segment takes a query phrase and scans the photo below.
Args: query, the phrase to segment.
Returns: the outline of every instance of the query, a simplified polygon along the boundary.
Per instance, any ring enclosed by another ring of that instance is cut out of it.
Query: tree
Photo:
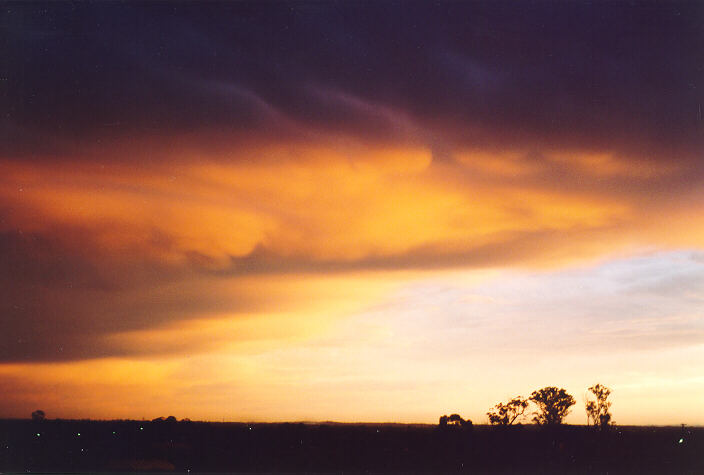
[[[594,396],[596,400],[587,400],[585,404],[587,415],[588,425],[590,421],[594,424],[593,425],[603,430],[609,427],[612,416],[609,410],[612,403],[607,401],[611,391],[608,387],[600,384],[596,384],[588,389]]]
[[[502,425],[507,426],[513,424],[515,420],[523,415],[529,403],[528,400],[520,396],[518,396],[505,403],[507,404],[498,403],[493,410],[487,413],[491,425]]]
[[[43,421],[45,418],[45,412],[42,410],[37,410],[33,412],[32,411],[31,417],[33,421]]]
[[[538,411],[533,419],[534,422],[540,425],[559,425],[569,412],[571,406],[575,404],[575,399],[562,388],[552,387],[545,387],[532,393],[529,399],[535,403],[538,407]]]
[[[468,419],[464,420],[460,415],[455,413],[449,416],[445,415],[441,416],[439,420],[439,424],[441,428],[445,428],[449,426],[455,427],[472,428],[472,421]]]

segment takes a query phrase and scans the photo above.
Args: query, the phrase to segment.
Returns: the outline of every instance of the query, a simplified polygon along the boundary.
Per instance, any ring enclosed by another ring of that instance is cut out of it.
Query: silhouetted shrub
[[[32,411],[31,418],[33,421],[43,421],[45,418],[45,412],[42,410],[37,410],[33,412]]]
[[[467,419],[467,420],[463,419],[460,415],[455,413],[449,416],[445,415],[441,416],[439,420],[439,425],[441,428],[454,427],[460,427],[465,429],[472,428],[473,425],[471,420]]]

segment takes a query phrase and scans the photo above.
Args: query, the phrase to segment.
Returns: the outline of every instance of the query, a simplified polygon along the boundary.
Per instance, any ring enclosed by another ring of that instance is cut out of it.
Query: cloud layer
[[[702,147],[702,71],[700,62],[702,5],[691,3],[660,5],[527,5],[442,3],[438,5],[380,5],[267,5],[239,4],[126,6],[122,5],[13,5],[6,8],[3,35],[10,48],[4,62],[4,155],[45,157],[60,154],[104,155],[107,142],[125,148],[146,139],[170,157],[169,143],[191,142],[200,148],[225,147],[244,141],[281,139],[306,141],[323,136],[361,137],[366,141],[409,141],[433,146],[440,153],[459,145],[493,146],[506,143],[523,148],[582,148],[665,161],[692,159]],[[138,150],[135,154],[154,156],[154,150]]]

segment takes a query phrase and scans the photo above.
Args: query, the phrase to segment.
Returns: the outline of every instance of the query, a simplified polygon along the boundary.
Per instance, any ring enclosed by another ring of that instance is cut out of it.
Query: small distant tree
[[[608,387],[600,384],[596,384],[588,389],[594,395],[595,399],[591,400],[588,399],[585,403],[585,407],[587,414],[588,425],[591,421],[591,423],[602,430],[607,429],[611,422],[612,416],[609,410],[611,406],[611,402],[607,401],[611,391]]]
[[[490,424],[495,425],[502,425],[506,426],[511,425],[520,417],[524,414],[529,404],[528,400],[520,396],[517,396],[509,401],[505,404],[499,403],[489,412],[487,414]]]
[[[453,427],[472,428],[472,421],[468,419],[467,420],[463,419],[460,415],[456,413],[449,416],[445,415],[441,416],[439,420],[439,424],[441,428],[445,428],[449,426]]]
[[[45,412],[42,410],[37,410],[33,412],[32,411],[31,418],[33,421],[43,421],[45,418]]]
[[[535,403],[538,407],[538,411],[532,420],[539,425],[560,425],[565,417],[569,414],[570,408],[576,403],[575,399],[562,388],[552,387],[545,387],[532,393],[529,399]]]

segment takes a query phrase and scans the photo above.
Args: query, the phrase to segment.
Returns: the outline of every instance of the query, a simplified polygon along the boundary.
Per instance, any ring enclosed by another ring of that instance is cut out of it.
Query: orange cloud
[[[456,252],[487,244],[505,233],[603,227],[628,216],[631,204],[625,201],[616,202],[589,193],[561,193],[537,188],[487,182],[463,182],[452,165],[431,165],[430,152],[422,149],[353,149],[341,151],[322,147],[275,148],[247,151],[232,162],[177,160],[174,165],[133,166],[119,165],[104,167],[78,162],[68,172],[54,167],[4,163],[4,191],[0,198],[12,211],[6,224],[27,231],[41,231],[60,226],[73,226],[84,230],[90,243],[113,252],[135,248],[161,258],[174,259],[196,253],[226,266],[229,257],[242,257],[261,247],[283,258],[295,256],[316,260],[352,261],[373,256],[399,255],[420,247],[443,246]],[[500,158],[495,162],[475,157],[475,163],[509,163]],[[520,167],[514,157],[511,166]]]

